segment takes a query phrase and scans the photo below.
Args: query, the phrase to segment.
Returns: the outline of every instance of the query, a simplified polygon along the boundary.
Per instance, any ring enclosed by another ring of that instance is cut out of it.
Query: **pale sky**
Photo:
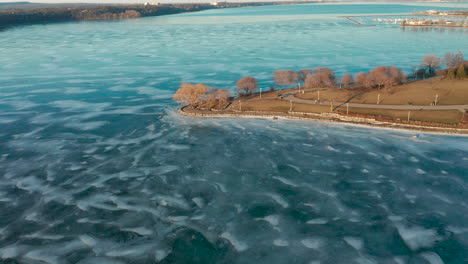
[[[45,3],[135,3],[156,2],[160,2],[167,3],[174,2],[172,3],[180,2],[189,3],[196,2],[194,3],[201,2],[212,2],[215,0],[0,0],[0,4],[2,2],[22,2]],[[260,0],[230,0],[227,2],[246,2],[259,1],[259,2],[263,0]],[[268,1],[276,1],[275,0],[264,0],[262,1]],[[281,1],[280,0],[276,0],[277,1]]]

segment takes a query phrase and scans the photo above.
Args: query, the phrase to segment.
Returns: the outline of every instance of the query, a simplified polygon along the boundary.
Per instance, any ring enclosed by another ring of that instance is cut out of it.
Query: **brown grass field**
[[[411,111],[410,116],[410,120],[415,121],[435,122],[439,123],[456,124],[460,122],[463,117],[463,113],[457,110],[421,110],[417,111]],[[290,108],[290,104],[288,101],[279,99],[266,99],[264,100],[248,100],[242,102],[242,111],[254,111],[277,112],[287,113]],[[403,120],[407,120],[408,111],[404,110],[369,109],[366,108],[349,108],[350,113],[366,114],[378,116],[388,117],[394,120],[400,119]],[[330,112],[330,106],[293,103],[292,111],[297,112],[319,113]],[[343,106],[334,111],[346,112],[346,107]],[[238,104],[235,103],[232,108],[238,110]]]
[[[435,78],[410,83],[388,89],[384,88],[367,91],[351,100],[351,103],[377,104],[378,93],[380,96],[380,104],[403,105],[429,105],[435,101],[436,94],[438,97],[437,105],[459,105],[468,104],[468,79],[460,80],[452,80]],[[364,91],[361,89],[333,89],[320,90],[320,101],[344,102],[354,95]],[[297,98],[317,100],[317,92],[307,92],[304,94],[296,94]]]

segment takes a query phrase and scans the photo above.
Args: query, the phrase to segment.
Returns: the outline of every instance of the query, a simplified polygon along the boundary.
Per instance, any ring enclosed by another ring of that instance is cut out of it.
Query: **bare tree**
[[[299,75],[297,72],[290,70],[278,70],[273,73],[274,80],[277,85],[282,86],[290,86],[294,84],[299,82]]]
[[[218,101],[218,105],[224,107],[229,103],[229,99],[230,93],[228,90],[224,89],[218,89],[216,93],[216,97]]]
[[[299,73],[298,73],[294,71],[289,71],[289,79],[291,84],[290,85],[296,84],[298,87],[300,83],[300,77]]]
[[[336,79],[335,72],[332,70],[328,68],[324,67],[318,67],[314,69],[314,73],[319,76],[321,85],[331,87],[335,85],[336,83]]]
[[[364,83],[363,83],[365,88],[371,88],[375,86],[376,84],[374,79],[372,75],[371,74],[367,74],[369,75],[366,75],[366,77],[364,81]]]
[[[304,84],[304,87],[307,89],[319,88],[321,85],[321,79],[319,75],[317,74],[308,74],[306,77]]]
[[[467,76],[467,72],[466,74],[465,68],[463,64],[459,64],[459,65],[456,72],[456,77],[460,79],[466,78]]]
[[[382,85],[383,85],[390,79],[389,75],[385,66],[380,66],[376,67],[370,71],[368,77],[371,77],[375,83],[380,89]]]
[[[173,97],[175,101],[189,105],[193,107],[198,107],[201,102],[204,101],[210,88],[206,85],[202,84],[196,84],[182,83],[181,86],[176,92]]]
[[[446,77],[447,75],[447,70],[441,69],[435,72],[436,76],[442,77]]]
[[[387,69],[392,85],[395,84],[402,84],[405,80],[406,82],[407,76],[405,72],[404,72],[400,69],[393,66],[388,66]]]
[[[435,55],[431,54],[429,54],[425,56],[422,61],[422,67],[423,65],[426,69],[427,68],[429,74],[433,74],[435,70],[441,66],[440,62],[440,58]]]
[[[311,70],[307,69],[302,69],[298,72],[299,76],[299,80],[303,82],[305,86],[305,80],[307,76],[307,75],[312,73]]]
[[[463,63],[464,61],[464,56],[462,52],[460,51],[458,51],[458,52],[455,56],[456,63],[459,64]]]
[[[274,81],[278,86],[285,86],[289,85],[289,72],[286,70],[278,70],[273,73]]]
[[[367,74],[364,72],[360,72],[355,75],[355,83],[360,84],[358,85],[363,85],[363,87],[367,78]]]
[[[453,68],[457,66],[456,58],[456,54],[452,53],[453,52],[449,52],[445,54],[445,64],[447,68]]]
[[[451,68],[447,70],[447,76],[445,76],[449,79],[454,79],[455,77],[455,69]]]
[[[224,89],[222,89],[216,88],[218,89],[213,89],[209,91],[204,102],[202,103],[203,107],[212,109],[215,108],[223,108],[228,104],[229,100],[229,91]]]
[[[353,78],[351,74],[344,74],[342,77],[341,82],[344,86],[348,86],[352,84],[353,82]]]
[[[457,68],[461,62],[462,64],[464,60],[464,56],[462,52],[460,51],[456,54],[450,52],[445,54],[445,64],[447,68],[447,69],[452,68]]]
[[[243,95],[247,95],[251,94],[256,90],[258,86],[258,82],[257,81],[254,77],[249,76],[241,78],[237,83],[237,86],[239,94]]]
[[[199,107],[204,108],[211,109],[217,106],[218,103],[215,92],[216,90],[217,89],[213,89],[208,92],[203,101],[199,103]]]

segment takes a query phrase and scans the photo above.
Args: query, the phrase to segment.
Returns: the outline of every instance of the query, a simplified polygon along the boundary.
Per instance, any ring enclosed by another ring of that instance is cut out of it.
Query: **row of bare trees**
[[[224,109],[229,103],[230,98],[229,95],[229,91],[225,89],[213,88],[203,84],[198,84],[182,83],[180,88],[176,92],[173,97],[174,100],[180,103],[191,106],[195,108],[210,109]]]
[[[436,71],[442,67],[442,62],[441,58],[436,55],[432,54],[427,54],[429,55],[424,56],[421,63],[420,67],[415,69],[414,74],[416,76],[428,75],[430,76],[436,74]],[[457,54],[450,52],[446,53],[444,57],[445,64],[447,71],[451,69],[455,70],[462,64],[464,63],[464,54],[459,50]]]
[[[402,70],[393,66],[378,66],[368,72],[369,73],[361,72],[357,73],[354,80],[355,84],[363,86],[366,88],[380,88],[384,87],[388,88],[397,85],[402,84],[406,80],[407,76]]]
[[[291,70],[278,70],[273,73],[273,78],[276,85],[283,88],[301,87],[307,89],[330,87],[346,87],[353,85],[368,88],[387,88],[401,84],[406,81],[407,75],[400,69],[393,66],[378,66],[367,72],[359,72],[354,76],[350,74],[343,74],[340,80],[332,69],[324,67],[319,67],[312,69],[302,69],[298,72]],[[174,96],[174,100],[196,108],[206,108],[210,109],[223,108],[228,105],[230,100],[229,91],[224,89],[212,88],[203,84],[196,84],[182,83],[181,87],[177,91]],[[457,53],[445,53],[445,63],[447,70],[437,70],[441,68],[441,59],[435,55],[431,54],[424,56],[419,68],[413,76],[417,78],[422,71],[425,74],[431,76],[435,75],[461,78],[465,78],[468,74],[468,62],[464,61],[463,53],[460,51]],[[239,96],[244,96],[252,94],[256,92],[258,88],[258,82],[252,75],[239,79],[236,84]],[[275,86],[271,86],[269,90],[274,90]]]
[[[380,66],[375,68],[368,73],[360,72],[354,77],[350,74],[344,74],[339,81],[335,73],[332,69],[324,67],[318,67],[312,70],[307,69],[303,69],[298,72],[290,70],[278,70],[273,73],[274,82],[281,87],[303,87],[304,89],[308,89],[328,87],[337,87],[338,83],[342,86],[348,86],[354,84],[362,85],[368,88],[376,87],[391,86],[402,83],[406,78],[405,72],[393,66]],[[254,77],[249,76],[241,79],[237,82],[238,93],[241,95],[248,95],[254,93],[258,87],[258,82]]]

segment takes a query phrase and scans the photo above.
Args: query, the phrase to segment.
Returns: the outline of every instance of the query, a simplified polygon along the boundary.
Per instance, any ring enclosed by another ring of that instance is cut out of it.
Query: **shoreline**
[[[358,118],[329,113],[325,114],[303,113],[299,113],[293,112],[293,113],[249,111],[238,112],[230,111],[221,111],[217,112],[211,111],[200,111],[202,110],[190,111],[186,111],[187,105],[179,109],[179,113],[186,116],[210,118],[211,117],[219,117],[217,118],[228,117],[255,118],[276,119],[304,120],[309,121],[321,122],[351,125],[370,128],[393,129],[431,134],[445,135],[468,136],[468,129],[456,128],[446,128],[414,125],[410,124],[403,124],[391,122],[381,122],[374,119],[366,118]]]
[[[458,26],[442,25],[400,25],[400,27],[440,27],[457,28],[468,28],[468,26]]]
[[[276,2],[219,2],[219,4],[214,4],[205,2],[199,3],[167,3],[145,4],[141,3],[113,4],[106,3],[98,4],[80,4],[74,3],[66,4],[44,4],[8,5],[2,8],[0,5],[0,32],[14,27],[31,25],[61,23],[85,21],[97,21],[114,20],[131,19],[171,15],[212,10],[230,8],[258,7],[262,6],[283,5],[293,5],[303,3],[296,1],[289,2],[285,1],[280,1]]]

